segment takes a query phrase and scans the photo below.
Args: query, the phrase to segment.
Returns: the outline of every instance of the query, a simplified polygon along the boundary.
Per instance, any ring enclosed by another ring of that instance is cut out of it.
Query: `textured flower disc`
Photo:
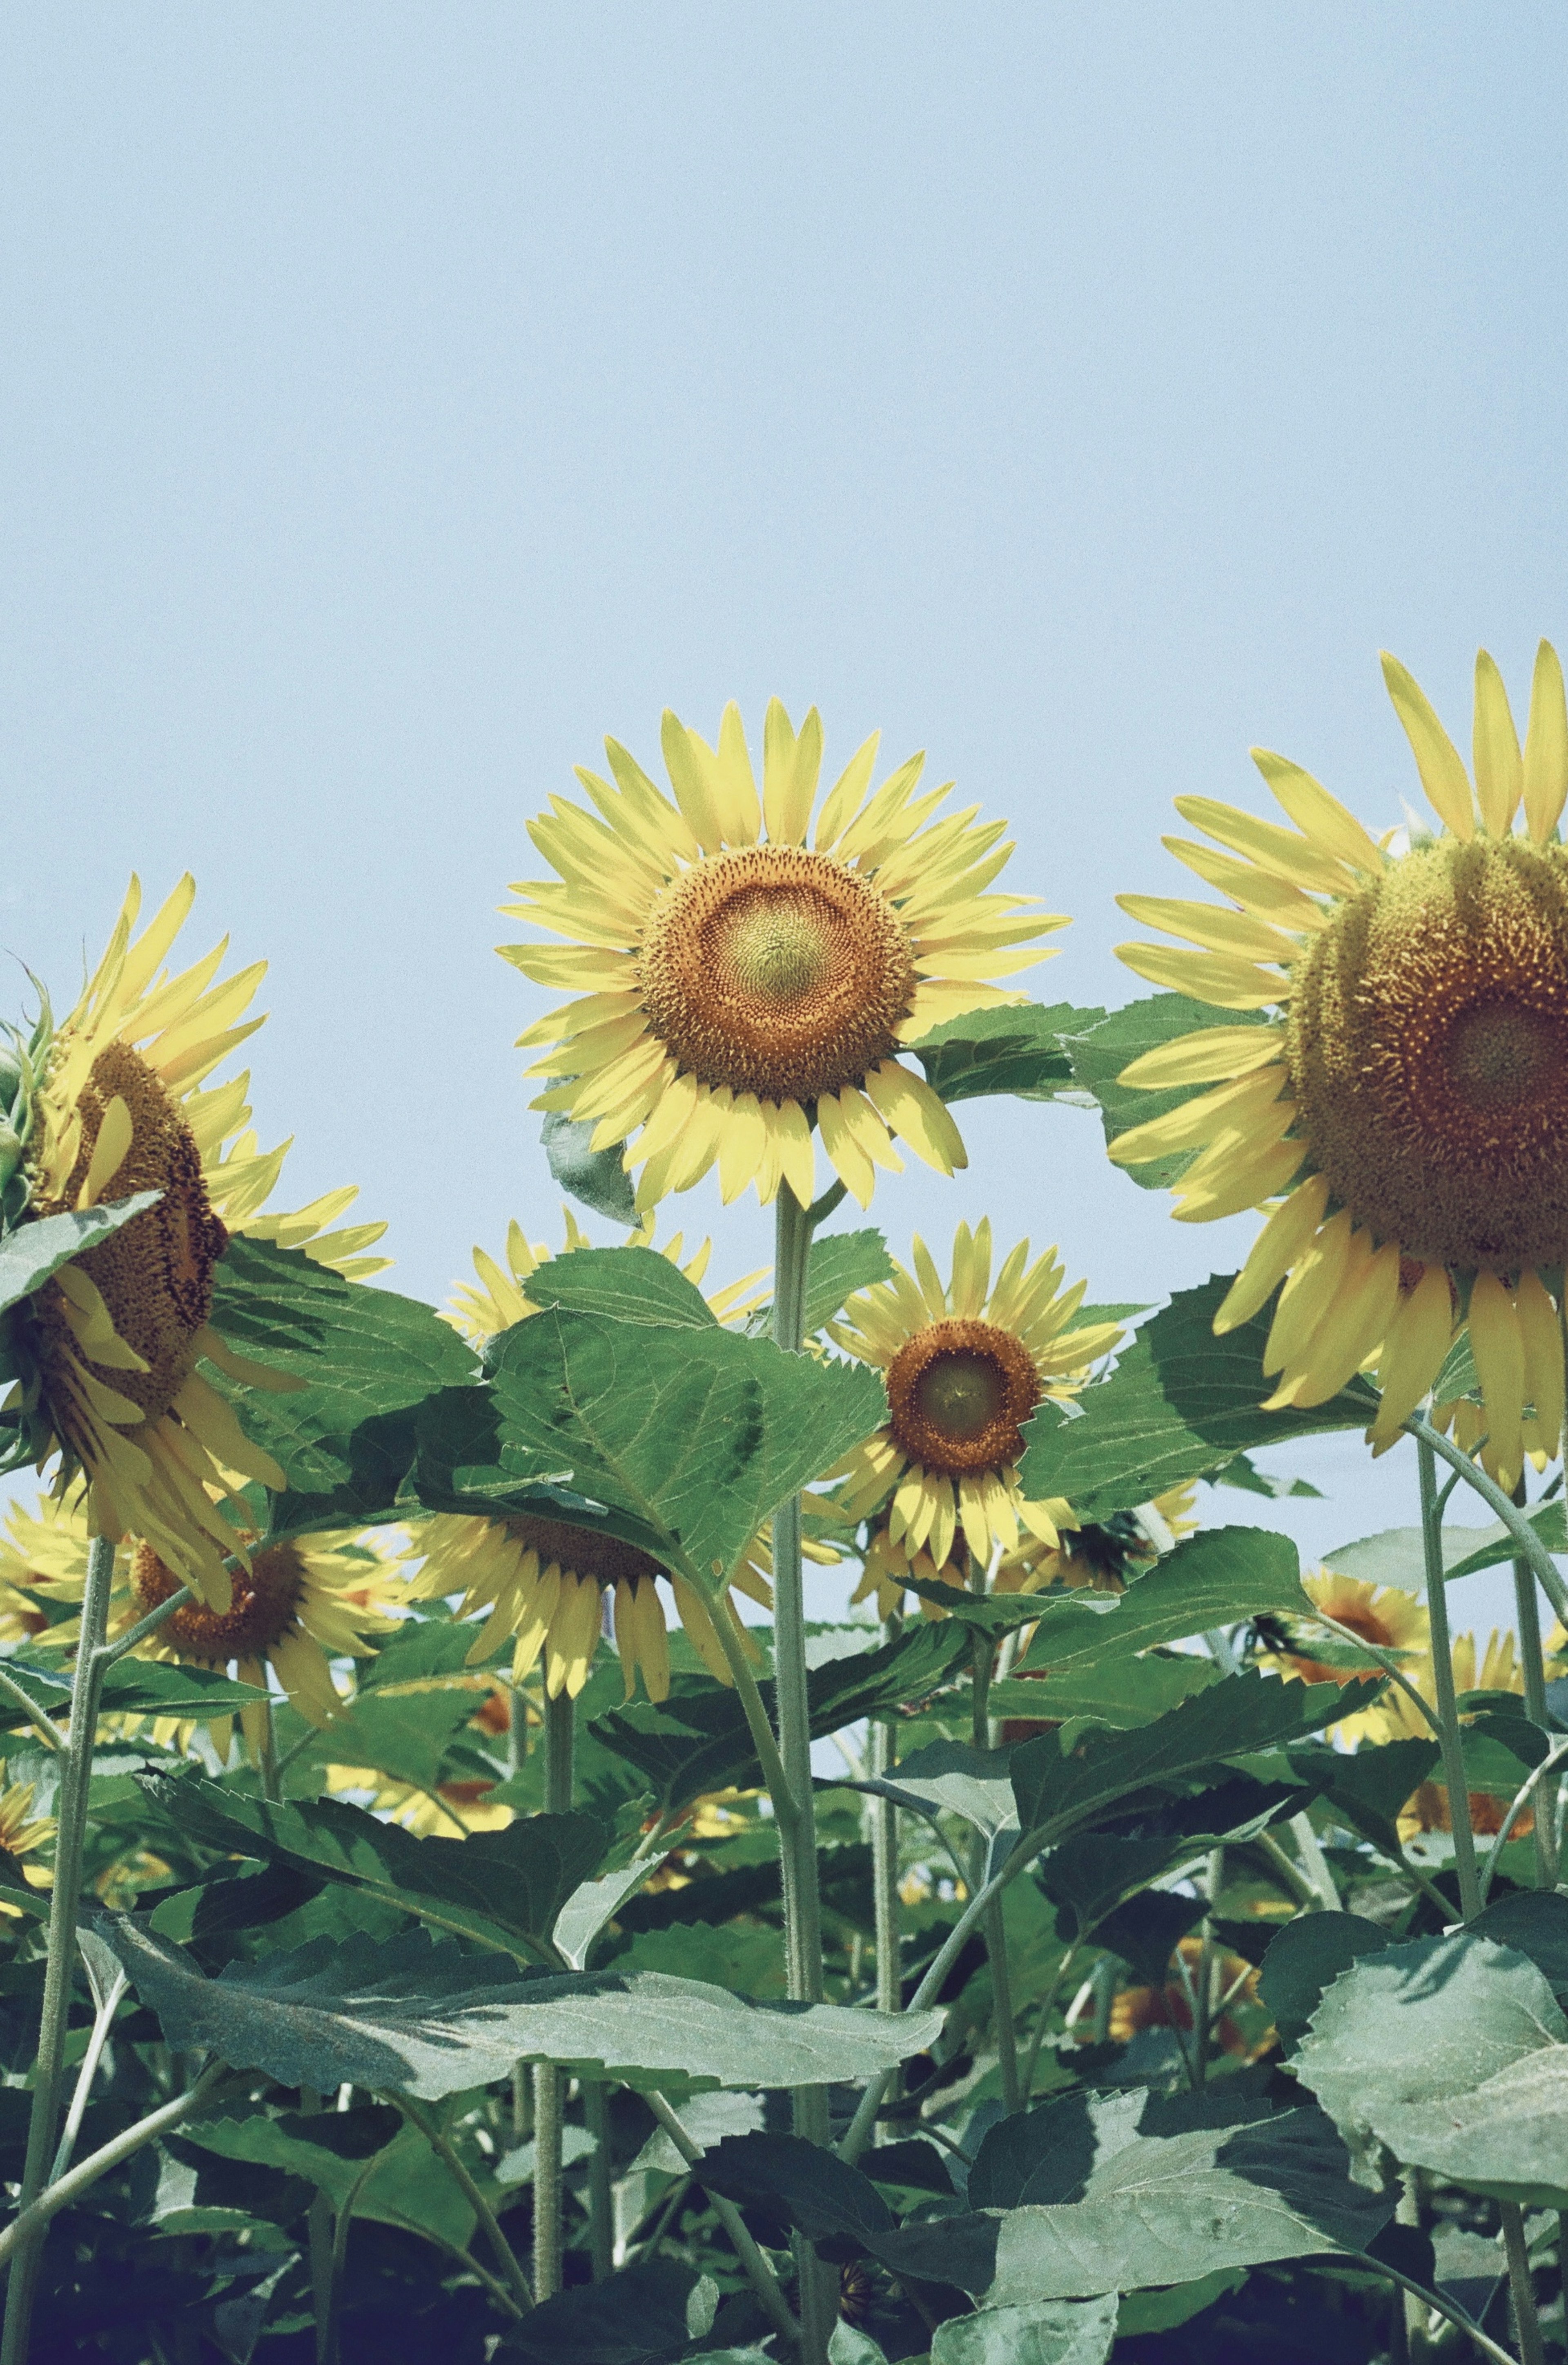
[[[523,1550],[535,1552],[542,1569],[554,1565],[596,1583],[608,1591],[622,1581],[633,1586],[653,1581],[663,1573],[650,1555],[617,1538],[567,1522],[528,1515],[509,1516],[503,1523],[509,1536]]]
[[[1016,1462],[1024,1451],[1021,1425],[1039,1405],[1040,1388],[1034,1359],[1020,1340],[991,1322],[950,1317],[924,1327],[899,1350],[886,1373],[890,1430],[902,1452],[925,1468],[950,1476],[1001,1470]]]
[[[655,902],[644,940],[641,974],[650,1025],[680,1065],[706,1086],[804,1103],[859,1083],[897,1048],[896,1028],[909,1014],[916,980],[913,957],[895,912],[875,887],[833,857],[797,847],[765,846],[711,857],[673,883]]]
[[[81,1123],[81,1150],[58,1198],[39,1197],[43,1216],[77,1205],[89,1172],[106,1111],[117,1097],[129,1115],[130,1145],[113,1177],[117,1198],[154,1189],[162,1200],[74,1261],[97,1287],[119,1339],[146,1362],[146,1371],[97,1367],[104,1381],[140,1407],[146,1419],[156,1421],[166,1412],[196,1366],[197,1338],[210,1313],[214,1268],[228,1244],[228,1231],[210,1208],[198,1145],[168,1090],[145,1061],[124,1043],[114,1043],[97,1056],[77,1104]],[[84,1360],[84,1349],[70,1329],[61,1286],[52,1283],[37,1302],[40,1362],[46,1373],[63,1380],[65,1362]]]
[[[1307,951],[1293,981],[1286,1057],[1299,1118],[1333,1196],[1381,1238],[1396,1239],[1407,1256],[1470,1271],[1559,1262],[1568,1241],[1568,862],[1561,849],[1506,840],[1442,841],[1416,850],[1340,907]]]
[[[299,1608],[306,1591],[308,1575],[294,1545],[284,1542],[253,1554],[250,1567],[233,1572],[231,1605],[225,1614],[192,1603],[176,1610],[158,1631],[161,1642],[182,1659],[215,1665],[263,1659],[297,1629]],[[141,1544],[134,1556],[131,1579],[139,1616],[146,1615],[168,1598],[181,1583],[148,1544]]]
[[[1275,1299],[1262,1359],[1270,1408],[1324,1405],[1361,1371],[1376,1368],[1382,1401],[1368,1439],[1381,1452],[1435,1385],[1460,1321],[1467,1330],[1486,1417],[1483,1463],[1506,1489],[1517,1485],[1527,1452],[1541,1463],[1561,1450],[1565,1385],[1560,1303],[1568,1224],[1568,857],[1557,835],[1568,797],[1568,698],[1558,656],[1541,643],[1522,750],[1501,676],[1486,651],[1477,655],[1473,738],[1474,778],[1413,678],[1385,656],[1384,678],[1443,834],[1372,834],[1309,774],[1269,750],[1252,751],[1294,830],[1206,799],[1179,798],[1178,810],[1215,845],[1168,838],[1169,848],[1229,904],[1123,895],[1129,914],[1185,943],[1117,948],[1138,975],[1229,1012],[1282,1014],[1269,1022],[1202,1027],[1157,1044],[1121,1072],[1120,1084],[1180,1096],[1178,1104],[1116,1137],[1110,1155],[1133,1170],[1178,1155],[1177,1215],[1186,1222],[1268,1211],[1244,1267],[1214,1317],[1216,1333],[1238,1328]]]

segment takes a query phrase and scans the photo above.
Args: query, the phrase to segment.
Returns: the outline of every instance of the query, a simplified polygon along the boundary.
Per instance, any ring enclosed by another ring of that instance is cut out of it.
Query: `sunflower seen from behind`
[[[902,1171],[895,1140],[945,1175],[966,1162],[962,1141],[942,1100],[898,1056],[941,1021],[1027,997],[995,983],[1044,958],[1032,940],[1065,924],[1024,897],[986,892],[1007,861],[1003,823],[980,824],[976,806],[936,819],[952,785],[917,793],[924,757],[912,757],[872,790],[879,734],[865,742],[828,793],[812,825],[823,739],[815,708],[797,734],[777,698],[766,711],[760,796],[737,706],[726,706],[714,748],[666,711],[661,738],[672,794],[666,795],[616,741],[606,740],[610,779],[577,770],[593,812],[556,796],[529,832],[556,878],[515,883],[506,912],[566,938],[564,946],[507,945],[498,949],[532,981],[572,996],[518,1039],[547,1049],[530,1073],[553,1080],[536,1104],[595,1125],[594,1149],[624,1143],[641,1208],[693,1185],[714,1166],[726,1204],[753,1185],[767,1205],[785,1182],[803,1206],[816,1194],[815,1133],[832,1171],[868,1206],[878,1169]]]
[[[924,1554],[939,1577],[958,1546],[985,1567],[997,1556],[1017,1552],[1025,1536],[1054,1548],[1074,1520],[1065,1501],[1025,1499],[1018,1476],[1025,1423],[1044,1398],[1070,1398],[1123,1335],[1114,1322],[1073,1327],[1086,1284],[1062,1289],[1063,1268],[1053,1249],[1030,1263],[1027,1240],[1013,1248],[991,1283],[992,1231],[987,1218],[973,1231],[962,1223],[956,1233],[950,1277],[945,1283],[923,1240],[913,1242],[913,1272],[894,1262],[892,1277],[852,1297],[828,1333],[845,1351],[883,1372],[889,1404],[889,1419],[840,1465],[840,1507],[853,1519],[873,1518],[887,1503],[887,1543],[910,1564]]]
[[[214,1070],[263,1022],[245,1016],[265,964],[218,978],[227,943],[173,977],[163,966],[195,897],[188,874],[139,936],[140,888],[134,879],[103,957],[73,1011],[57,1027],[44,1013],[12,1103],[18,1149],[5,1203],[13,1226],[155,1190],[158,1201],[61,1269],[11,1316],[6,1346],[17,1377],[6,1407],[18,1431],[13,1450],[42,1463],[58,1454],[62,1493],[83,1474],[90,1531],[118,1541],[136,1534],[218,1612],[227,1607],[234,1534],[218,1508],[246,1478],[281,1490],[285,1476],[198,1369],[204,1358],[230,1380],[288,1391],[300,1384],[236,1353],[212,1321],[215,1272],[233,1232],[284,1241],[353,1273],[380,1269],[364,1254],[384,1227],[323,1234],[354,1194],[341,1192],[292,1216],[265,1212],[288,1145],[263,1153],[248,1126],[247,1074],[208,1084]]]
[[[1262,749],[1253,756],[1294,828],[1202,798],[1180,797],[1176,810],[1213,843],[1166,839],[1175,857],[1229,901],[1220,905],[1137,895],[1118,899],[1130,916],[1182,941],[1180,947],[1125,945],[1120,957],[1142,977],[1226,1010],[1271,1014],[1263,1025],[1229,1025],[1187,1034],[1134,1061],[1120,1081],[1145,1089],[1203,1088],[1176,1109],[1120,1135],[1110,1154],[1125,1165],[1195,1151],[1175,1185],[1178,1218],[1196,1222],[1266,1208],[1266,1222],[1215,1321],[1221,1333],[1259,1314],[1282,1282],[1262,1359],[1272,1407],[1321,1405],[1374,1358],[1383,1402],[1369,1435],[1381,1452],[1434,1385],[1458,1326],[1466,1327],[1487,1415],[1486,1468],[1508,1488],[1520,1476],[1526,1416],[1554,1452],[1563,1418],[1563,1365],[1557,1301],[1568,1226],[1568,858],[1557,831],[1568,790],[1568,712],[1558,657],[1540,644],[1522,752],[1500,672],[1485,651],[1476,660],[1472,775],[1424,694],[1403,667],[1385,656],[1384,678],[1439,826],[1379,840],[1301,768]]]

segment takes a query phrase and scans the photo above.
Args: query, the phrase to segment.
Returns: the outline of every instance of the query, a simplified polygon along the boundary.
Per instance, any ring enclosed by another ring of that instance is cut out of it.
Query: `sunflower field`
[[[35,995],[0,1038],[0,1472],[37,1474],[0,1528],[0,2142],[8,2192],[2,2365],[80,2357],[131,2365],[1353,2365],[1475,2356],[1534,2365],[1568,2347],[1568,1905],[1560,1862],[1568,1698],[1562,1460],[1568,1185],[1568,712],[1558,658],[1541,644],[1522,741],[1497,667],[1479,656],[1469,763],[1408,673],[1383,661],[1427,814],[1378,837],[1294,763],[1255,750],[1270,814],[1183,796],[1170,850],[1204,895],[1125,894],[1140,996],[1107,1014],[1020,986],[1062,925],[1013,880],[1004,825],[867,742],[834,772],[818,719],[769,705],[756,756],[734,705],[710,742],[666,712],[660,780],[619,743],[529,824],[542,874],[510,890],[521,1043],[565,1212],[525,1208],[442,1308],[398,1294],[350,1186],[295,1212],[240,1064],[262,971],[180,952],[192,880],[144,913],[136,881],[74,1005]],[[900,1171],[963,1167],[966,1101],[1025,1100],[1029,1135],[1101,1121],[1110,1160],[1192,1223],[1256,1212],[1244,1266],[1148,1308],[988,1220],[931,1246],[899,1230]],[[1411,1521],[1304,1572],[1255,1454],[1336,1429],[1412,1451]],[[701,1179],[775,1210],[772,1269],[745,1275],[678,1217]],[[1511,1571],[1516,1618],[1490,1639],[1450,1631],[1449,1582]]]

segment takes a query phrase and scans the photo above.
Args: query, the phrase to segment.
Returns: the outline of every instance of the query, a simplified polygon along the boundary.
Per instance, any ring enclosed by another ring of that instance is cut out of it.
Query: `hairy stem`
[[[892,1799],[877,1797],[870,1801],[876,1954],[877,2007],[881,2012],[897,2012],[902,1999],[898,1810]],[[885,1778],[893,1773],[897,1761],[897,1732],[890,1721],[874,1721],[870,1732],[871,1770],[875,1777]],[[902,1617],[896,1612],[883,1623],[884,1641],[891,1642],[902,1630]]]
[[[1515,2328],[1522,2365],[1544,2365],[1544,2351],[1535,2301],[1521,2205],[1512,2201],[1500,2203],[1501,2225],[1506,2257]]]
[[[596,2281],[606,2281],[613,2270],[613,2202],[610,2150],[610,2129],[608,2090],[601,2080],[585,2079],[581,2088],[588,2130],[595,2144],[588,2167],[589,2236],[592,2279]]]
[[[1444,1460],[1469,1486],[1484,1499],[1518,1544],[1559,1619],[1568,1625],[1568,1590],[1548,1551],[1523,1512],[1478,1464],[1421,1416],[1415,1414],[1403,1425],[1429,1452]]]
[[[564,2249],[564,2202],[563,2140],[566,2079],[565,2071],[554,2064],[539,2063],[534,2070],[533,2285],[538,2300],[547,2299],[562,2289]],[[570,1812],[573,1794],[574,1703],[564,1689],[556,1698],[545,1694],[543,1725],[545,1759],[544,1810],[551,1815]]]
[[[1535,1575],[1528,1561],[1516,1556],[1513,1566],[1518,1635],[1527,1710],[1532,1721],[1546,1732],[1551,1729],[1546,1700],[1544,1661],[1538,1595]],[[1538,1885],[1545,1891],[1554,1890],[1559,1880],[1558,1817],[1558,1783],[1554,1773],[1540,1779],[1536,1799],[1534,1829]],[[1521,1509],[1524,1504],[1524,1484],[1522,1476],[1517,1496]]]
[[[385,2096],[420,2130],[459,2186],[485,2232],[504,2277],[518,2303],[525,2309],[532,2306],[535,2298],[525,2274],[484,2194],[435,2116],[401,2092],[389,2091]]]
[[[146,2145],[207,2106],[230,2073],[225,2063],[211,2062],[193,2087],[124,2130],[42,2191],[0,2235],[0,2266],[10,2260],[14,2271],[22,2253],[35,2245],[52,2216],[76,2200],[95,2183]],[[235,2093],[244,2090],[244,2080],[236,2080]],[[17,2352],[18,2365],[26,2353],[25,2345]]]
[[[114,1543],[99,1536],[90,1543],[70,1714],[60,1777],[54,1877],[48,1929],[46,1969],[37,2062],[17,2220],[9,2232],[14,2241],[21,2225],[34,2223],[30,2213],[41,2193],[56,2146],[65,2046],[74,1972],[82,1867],[98,1709],[105,1671],[101,1654],[106,1628],[115,1554]],[[42,2224],[18,2245],[9,2275],[4,2327],[0,2339],[0,2365],[24,2365],[28,2347],[31,2311]]]
[[[769,2263],[750,2233],[734,2203],[705,2187],[711,2205],[726,2231],[758,2300],[776,2329],[792,2348],[801,2341],[801,2331]],[[681,2158],[700,2175],[701,2148],[662,2095],[649,2092],[642,2097]]]
[[[99,2004],[88,2046],[79,2068],[77,2081],[50,2171],[50,2182],[58,2181],[69,2169],[95,2076],[116,2012],[129,1985],[126,1973],[120,1968],[116,1973]]]
[[[1417,1434],[1417,1452],[1427,1592],[1439,1739],[1448,1792],[1462,1913],[1465,1921],[1473,1920],[1482,1908],[1452,1664],[1434,1454],[1428,1440]]]
[[[1020,2109],[1022,2100],[1014,2019],[1002,1900],[1000,1893],[986,1910],[984,1936],[991,1970],[1003,2114],[1012,2115]],[[976,1750],[988,1748],[990,1731],[988,1706],[995,1648],[991,1637],[977,1630],[972,1642],[971,1739]],[[988,1844],[984,1834],[976,1834],[970,1886],[980,1887],[986,1877]],[[971,1563],[971,1586],[983,1592],[986,1578],[978,1563]]]
[[[334,2219],[330,2253],[325,2324],[318,2346],[325,2365],[341,2365],[340,2324],[348,2239],[360,2193],[379,2163],[380,2154],[370,2158],[349,2190]]]

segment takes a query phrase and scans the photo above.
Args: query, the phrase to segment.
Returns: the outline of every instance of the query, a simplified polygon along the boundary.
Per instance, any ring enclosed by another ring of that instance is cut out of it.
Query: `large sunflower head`
[[[209,1086],[211,1073],[263,1021],[244,1018],[265,965],[218,980],[225,946],[173,978],[162,968],[196,892],[188,875],[138,937],[140,887],[134,880],[105,953],[73,1012],[57,1028],[41,1023],[28,1051],[28,1074],[12,1106],[25,1105],[20,1200],[6,1199],[23,1223],[155,1190],[159,1201],[65,1266],[16,1313],[6,1344],[17,1379],[11,1404],[37,1459],[59,1452],[62,1487],[84,1472],[91,1531],[118,1539],[135,1532],[217,1608],[226,1604],[234,1534],[215,1506],[244,1477],[282,1488],[283,1472],[246,1436],[226,1400],[200,1376],[200,1361],[254,1385],[296,1385],[234,1354],[211,1323],[215,1271],[232,1232],[281,1240],[353,1274],[380,1268],[363,1254],[384,1227],[323,1233],[355,1194],[342,1191],[292,1216],[263,1212],[288,1145],[263,1154],[248,1127],[247,1075]]]
[[[1030,1263],[1027,1241],[1014,1247],[991,1285],[991,1234],[988,1218],[973,1232],[962,1224],[956,1234],[950,1282],[944,1283],[923,1241],[913,1241],[913,1273],[895,1263],[891,1279],[853,1297],[829,1333],[845,1351],[885,1373],[889,1420],[842,1464],[842,1508],[854,1519],[872,1517],[890,1495],[886,1529],[890,1542],[944,1570],[958,1538],[981,1564],[1019,1548],[1021,1530],[1053,1547],[1073,1520],[1065,1502],[1025,1500],[1016,1473],[1024,1447],[1022,1428],[1044,1397],[1070,1398],[1122,1336],[1115,1323],[1073,1327],[1086,1285],[1061,1290],[1063,1269],[1053,1250]]]
[[[878,735],[865,742],[828,794],[811,831],[823,741],[814,708],[798,735],[778,699],[767,710],[760,798],[737,706],[726,707],[714,749],[666,711],[661,741],[673,795],[666,795],[616,741],[606,741],[611,779],[577,771],[596,813],[557,797],[529,831],[557,878],[515,884],[508,912],[567,939],[564,946],[506,945],[500,951],[532,981],[574,996],[519,1038],[526,1046],[554,1046],[530,1072],[555,1079],[536,1104],[595,1123],[594,1148],[626,1142],[626,1170],[640,1168],[639,1206],[691,1186],[716,1163],[726,1203],[755,1183],[765,1205],[786,1181],[803,1205],[814,1197],[813,1126],[831,1166],[863,1205],[870,1204],[877,1166],[901,1171],[895,1137],[943,1174],[966,1162],[961,1140],[943,1103],[898,1055],[941,1021],[1025,996],[994,984],[1044,957],[1031,940],[1063,924],[1023,898],[985,892],[1007,860],[1003,824],[977,824],[978,807],[935,821],[947,787],[916,795],[924,757],[913,757],[872,790]]]
[[[1229,1329],[1259,1312],[1282,1280],[1263,1360],[1276,1406],[1321,1404],[1375,1360],[1383,1401],[1371,1440],[1382,1451],[1433,1385],[1458,1326],[1467,1324],[1489,1426],[1485,1465],[1509,1487],[1520,1475],[1526,1408],[1553,1445],[1562,1425],[1563,1366],[1557,1307],[1568,1227],[1568,857],[1557,832],[1568,789],[1568,708],[1556,654],[1540,644],[1522,754],[1500,673],[1484,651],[1477,657],[1472,776],[1423,693],[1402,666],[1384,658],[1385,680],[1440,827],[1376,840],[1307,773],[1265,750],[1253,754],[1294,829],[1200,798],[1177,799],[1177,810],[1215,845],[1167,839],[1176,857],[1230,901],[1222,905],[1126,895],[1122,908],[1195,949],[1123,946],[1120,956],[1143,977],[1226,1009],[1271,1014],[1263,1025],[1232,1025],[1187,1035],[1134,1062],[1121,1081],[1148,1090],[1205,1089],[1114,1142],[1111,1155],[1127,1165],[1195,1150],[1175,1187],[1180,1218],[1197,1221],[1263,1207],[1269,1217],[1215,1325]]]
[[[230,1601],[222,1612],[194,1601],[175,1611],[137,1648],[146,1656],[232,1670],[239,1679],[267,1689],[270,1668],[297,1712],[316,1727],[329,1723],[343,1707],[330,1672],[331,1659],[372,1654],[378,1645],[368,1638],[394,1631],[408,1594],[400,1552],[386,1531],[376,1529],[353,1536],[336,1534],[292,1538],[248,1550],[244,1564],[234,1571]],[[142,1542],[131,1561],[129,1591],[119,1621],[128,1627],[166,1601],[180,1581],[150,1543]],[[241,1710],[248,1738],[255,1744],[263,1737],[257,1711]]]

